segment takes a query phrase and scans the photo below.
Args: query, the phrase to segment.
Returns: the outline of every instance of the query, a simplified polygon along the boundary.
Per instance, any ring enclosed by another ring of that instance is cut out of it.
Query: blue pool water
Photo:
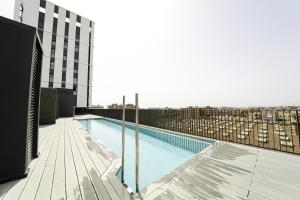
[[[188,160],[207,147],[208,147],[211,141],[193,139],[152,129],[140,127],[139,131],[140,133],[140,189],[144,188],[170,172],[178,166]],[[121,156],[121,124],[117,121],[106,119],[93,119],[89,120],[80,120],[81,124],[86,127],[88,131],[94,135],[99,139],[107,146],[111,148],[118,156]],[[125,158],[124,175],[125,181],[135,192],[135,127],[130,124],[126,124],[125,133]]]

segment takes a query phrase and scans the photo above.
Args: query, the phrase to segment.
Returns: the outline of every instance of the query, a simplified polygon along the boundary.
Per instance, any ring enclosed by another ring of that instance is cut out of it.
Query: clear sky
[[[124,93],[129,101],[133,102],[135,92],[140,93],[140,102],[142,107],[182,107],[191,105],[232,106],[253,106],[300,105],[300,92],[299,88],[300,76],[300,0],[294,0],[156,0],[147,1],[139,0],[75,0],[52,0],[52,2],[69,9],[96,22],[95,37],[93,96],[93,104],[105,105],[116,102],[120,104]],[[0,0],[0,15],[8,15],[13,12],[13,0]]]

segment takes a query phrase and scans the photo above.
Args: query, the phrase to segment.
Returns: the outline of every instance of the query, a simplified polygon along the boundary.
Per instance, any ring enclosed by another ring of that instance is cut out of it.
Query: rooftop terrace
[[[143,199],[273,199],[300,199],[300,157],[296,155],[255,147],[221,141],[217,141],[208,149],[182,165],[169,174],[165,176],[142,191]],[[62,118],[54,125],[40,127],[39,157],[31,162],[27,178],[14,181],[0,185],[0,200],[21,199],[106,199],[131,199],[130,195],[114,174],[120,166],[120,159],[109,149],[84,129],[78,121],[71,118]],[[92,118],[97,116],[87,115],[81,118]]]

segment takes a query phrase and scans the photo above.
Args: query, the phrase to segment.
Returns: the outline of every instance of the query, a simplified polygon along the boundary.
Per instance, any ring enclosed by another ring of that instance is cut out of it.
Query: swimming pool
[[[140,136],[140,189],[142,189],[149,185],[163,176],[167,174],[181,164],[190,159],[198,153],[208,147],[213,141],[199,139],[195,139],[174,134],[172,134],[166,131],[161,131],[154,129],[142,127],[140,126],[139,130]],[[114,153],[121,157],[121,129],[122,127],[120,122],[115,120],[100,118],[102,119],[96,119],[80,120],[81,124],[91,133],[99,139],[107,146],[111,148]],[[125,151],[124,174],[124,178],[127,185],[135,192],[135,126],[131,124],[126,123],[125,132]],[[118,176],[120,178],[119,173]]]

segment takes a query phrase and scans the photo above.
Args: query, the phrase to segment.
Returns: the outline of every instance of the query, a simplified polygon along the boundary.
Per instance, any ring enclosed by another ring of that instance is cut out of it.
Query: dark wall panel
[[[71,89],[67,89],[57,88],[57,93],[59,97],[59,117],[72,117],[74,113],[74,108],[76,105],[76,95],[73,94],[73,90]]]
[[[0,101],[1,107],[0,124],[1,128],[0,141],[0,182],[2,182],[26,175],[27,168],[30,161],[37,156],[39,108],[40,82],[42,51],[36,35],[36,29],[32,27],[1,17],[0,18],[0,86],[1,96]]]
[[[40,124],[42,125],[49,124],[53,124],[56,122],[57,104],[57,93],[56,89],[48,88],[42,88],[41,90],[40,109]]]

